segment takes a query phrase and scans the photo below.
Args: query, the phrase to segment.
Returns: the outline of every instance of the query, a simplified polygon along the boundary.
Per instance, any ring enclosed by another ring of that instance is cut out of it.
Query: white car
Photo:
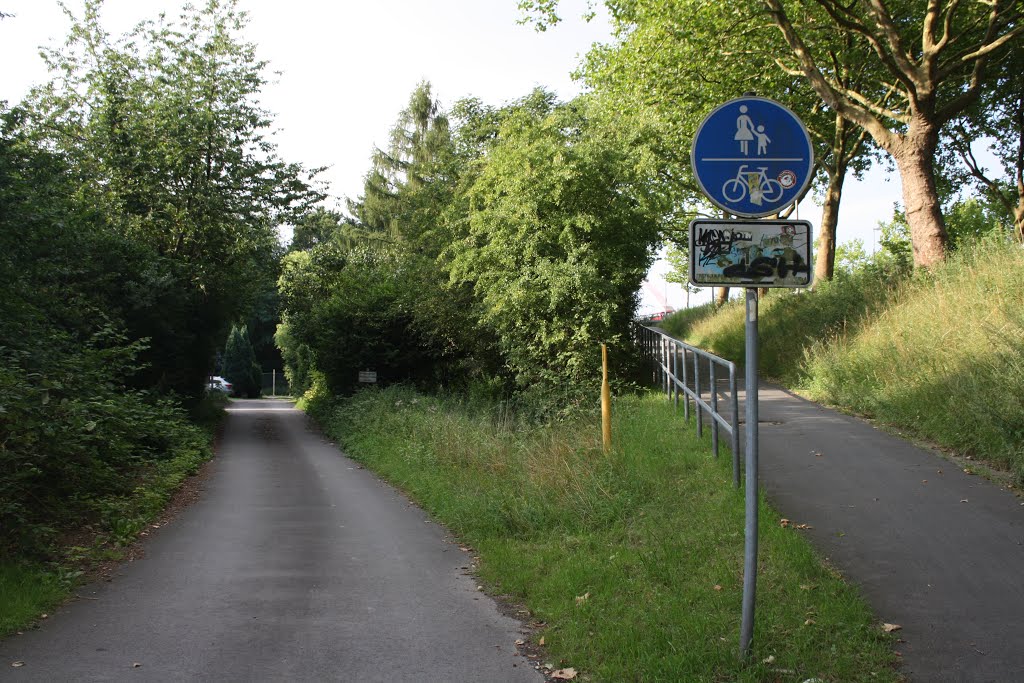
[[[207,387],[207,391],[218,391],[230,395],[233,389],[233,385],[222,377],[218,376],[212,376],[209,381]]]

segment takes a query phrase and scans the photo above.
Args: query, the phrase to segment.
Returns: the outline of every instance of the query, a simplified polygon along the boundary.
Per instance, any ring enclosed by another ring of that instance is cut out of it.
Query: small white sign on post
[[[377,373],[374,371],[368,370],[359,371],[359,377],[358,379],[359,383],[377,383]]]

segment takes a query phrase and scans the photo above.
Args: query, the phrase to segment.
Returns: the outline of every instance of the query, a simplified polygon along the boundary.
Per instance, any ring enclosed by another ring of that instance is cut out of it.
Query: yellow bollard
[[[611,420],[610,389],[608,381],[608,369],[607,348],[605,344],[602,344],[602,355],[603,377],[601,395],[602,427],[603,441],[603,449],[605,453],[609,452],[612,444],[611,437]]]

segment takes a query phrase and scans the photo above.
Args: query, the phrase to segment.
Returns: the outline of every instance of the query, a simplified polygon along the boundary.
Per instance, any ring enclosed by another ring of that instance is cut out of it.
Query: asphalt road
[[[897,647],[908,679],[919,683],[1024,682],[1024,500],[930,451],[879,430],[864,421],[829,410],[775,386],[761,384],[759,407],[759,481],[780,514],[797,524],[808,524],[807,536],[825,557],[859,588],[881,621],[901,626]],[[761,520],[761,524],[777,524],[780,520]],[[955,415],[951,419],[970,419],[969,415]]]
[[[201,499],[146,541],[143,558],[121,567],[111,581],[83,587],[80,598],[42,622],[41,628],[0,641],[0,679],[14,681],[404,681],[420,683],[458,681],[538,682],[544,680],[516,650],[515,640],[522,637],[522,624],[503,615],[466,572],[472,558],[406,499],[341,454],[337,448],[309,429],[305,416],[286,402],[235,401],[230,409],[224,436]]]

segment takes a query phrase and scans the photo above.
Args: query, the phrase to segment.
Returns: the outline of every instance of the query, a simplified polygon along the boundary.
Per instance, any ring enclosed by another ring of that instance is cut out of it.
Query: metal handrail
[[[656,386],[660,384],[678,409],[680,392],[684,399],[684,419],[689,421],[690,399],[694,402],[698,436],[702,437],[705,412],[711,419],[713,449],[716,459],[719,455],[719,428],[724,429],[730,437],[730,442],[733,458],[733,486],[739,488],[740,480],[739,420],[736,364],[732,362],[669,336],[659,329],[639,324],[639,343],[643,351],[653,362],[652,378]],[[722,415],[718,409],[719,388],[716,367],[720,367],[728,372],[729,384],[727,398],[731,407],[731,420]],[[707,368],[709,395],[705,401],[701,377],[702,359]],[[692,357],[692,377],[689,371]]]

